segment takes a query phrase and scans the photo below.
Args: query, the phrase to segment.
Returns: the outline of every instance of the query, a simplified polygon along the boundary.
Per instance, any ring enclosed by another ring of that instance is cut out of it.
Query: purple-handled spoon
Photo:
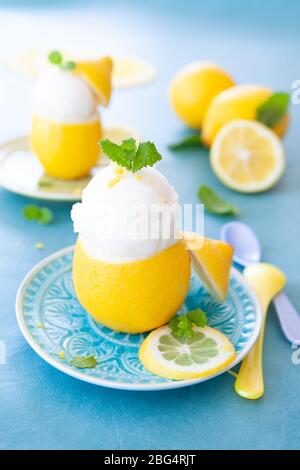
[[[233,258],[235,262],[244,267],[260,262],[261,256],[261,250],[259,242],[254,231],[246,224],[239,222],[230,222],[222,226],[221,233],[221,239],[234,247],[234,254]],[[286,295],[282,290],[273,300],[274,304],[283,333],[290,342],[296,345],[300,345],[300,315]]]

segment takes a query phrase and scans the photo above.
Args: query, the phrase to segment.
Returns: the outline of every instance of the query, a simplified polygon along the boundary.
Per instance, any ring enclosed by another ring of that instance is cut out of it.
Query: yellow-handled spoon
[[[262,324],[260,334],[256,343],[243,361],[235,383],[235,389],[238,394],[245,398],[255,400],[263,396],[264,392],[263,364],[262,359],[265,324],[269,305],[272,300],[284,287],[286,283],[286,278],[282,271],[275,266],[265,263],[259,263],[248,266],[244,271],[244,276],[256,294],[260,303],[262,312]]]

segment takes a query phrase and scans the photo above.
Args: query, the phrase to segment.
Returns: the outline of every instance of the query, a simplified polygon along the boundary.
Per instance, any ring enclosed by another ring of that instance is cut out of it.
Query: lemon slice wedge
[[[112,88],[111,79],[112,74],[113,62],[111,58],[107,56],[102,58],[98,60],[92,60],[88,61],[76,62],[76,72],[83,76],[88,83],[94,91],[100,102],[104,107],[108,106],[110,100]]]
[[[183,235],[183,240],[189,252],[193,267],[203,283],[205,287],[215,300],[222,303],[226,297],[228,292],[233,255],[233,247],[227,243],[222,241],[205,238],[195,233],[189,233],[185,232]]]
[[[151,64],[144,61],[128,57],[119,57],[113,56],[113,63],[114,64],[113,71],[113,84],[114,88],[122,88],[139,85],[146,83],[148,83],[154,79],[157,73],[156,68]]]
[[[143,342],[139,350],[139,358],[145,368],[150,372],[154,374],[165,378],[177,380],[185,380],[201,378],[206,378],[214,375],[226,369],[236,359],[236,353],[233,346],[226,336],[217,330],[209,327],[201,328],[193,326],[194,334],[191,339],[183,339],[179,338],[173,334],[170,327],[166,325],[151,332]]]
[[[220,130],[215,139],[211,148],[210,155],[210,160],[213,171],[224,184],[234,190],[247,193],[251,193],[264,191],[276,184],[283,174],[285,169],[285,158],[283,146],[280,140],[274,132],[262,124],[251,120],[234,120],[229,123]]]
[[[47,65],[48,61],[48,55],[45,51],[35,50],[29,50],[23,51],[16,55],[11,57],[1,57],[0,62],[6,67],[14,72],[34,77],[38,76],[42,69]]]

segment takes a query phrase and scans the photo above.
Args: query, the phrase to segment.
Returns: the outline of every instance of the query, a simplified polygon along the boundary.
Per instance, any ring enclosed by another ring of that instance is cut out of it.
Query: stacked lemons
[[[178,116],[188,127],[201,130],[201,139],[203,144],[210,147],[210,159],[212,167],[215,173],[224,184],[238,191],[245,192],[257,192],[266,190],[274,185],[283,174],[285,166],[284,150],[280,139],[285,135],[288,125],[288,95],[284,93],[273,93],[270,89],[255,85],[236,85],[230,75],[215,64],[204,62],[199,62],[188,65],[178,72],[171,82],[170,91],[170,99],[172,107]]]
[[[53,177],[67,180],[79,178],[85,176],[97,162],[99,154],[98,142],[102,134],[100,119],[98,111],[98,105],[108,106],[111,95],[111,83],[112,61],[109,57],[103,57],[98,60],[81,62],[64,61],[62,56],[57,50],[49,54],[49,64],[38,78],[34,90],[32,128],[30,137],[32,148],[43,166],[47,174]]]

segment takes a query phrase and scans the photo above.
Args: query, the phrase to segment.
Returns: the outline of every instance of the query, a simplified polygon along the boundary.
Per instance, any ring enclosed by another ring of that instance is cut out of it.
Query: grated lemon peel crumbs
[[[119,176],[117,176],[109,181],[108,183],[108,187],[111,188],[112,188],[116,185],[122,180],[123,176],[121,175]]]
[[[44,248],[44,243],[38,242],[35,244],[35,248],[39,250],[45,249]]]

